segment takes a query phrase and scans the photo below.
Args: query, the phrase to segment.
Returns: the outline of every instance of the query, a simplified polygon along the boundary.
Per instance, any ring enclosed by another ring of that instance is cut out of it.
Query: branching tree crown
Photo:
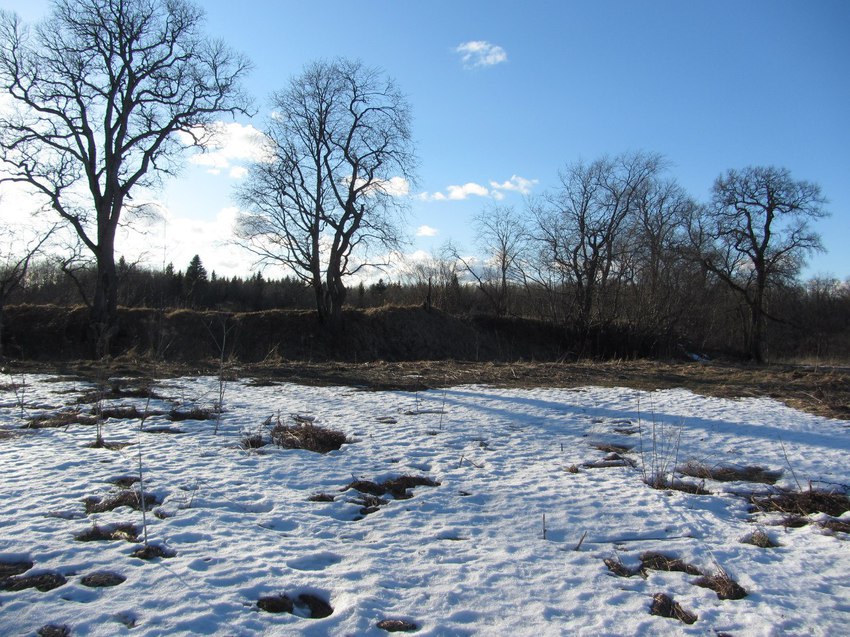
[[[0,115],[0,158],[3,181],[24,182],[45,197],[64,222],[71,226],[97,261],[98,275],[91,316],[100,354],[108,353],[108,342],[116,328],[117,290],[114,253],[116,228],[136,186],[152,184],[160,175],[174,173],[181,145],[173,133],[184,130],[196,138],[217,115],[245,113],[251,106],[240,85],[250,66],[247,60],[218,41],[205,38],[201,31],[203,12],[188,0],[54,0],[50,17],[34,28],[25,27],[16,15],[4,11],[0,15],[0,82],[16,107]]]
[[[385,265],[385,258],[370,261],[366,248],[380,248],[387,254],[399,246],[401,234],[397,221],[404,205],[402,198],[412,181],[415,163],[408,101],[382,72],[355,61],[341,59],[312,63],[283,90],[273,96],[274,113],[267,126],[267,160],[256,164],[237,197],[248,212],[240,220],[238,235],[242,243],[264,262],[281,264],[313,288],[320,320],[338,325],[346,295],[345,279],[369,265]]]
[[[822,248],[819,235],[810,229],[809,221],[827,216],[823,207],[826,202],[818,185],[810,182],[794,180],[788,169],[773,167],[749,167],[742,170],[729,170],[714,182],[712,202],[695,217],[690,227],[691,237],[703,266],[742,296],[749,309],[750,321],[748,339],[750,357],[757,361],[764,359],[763,340],[765,318],[769,316],[766,294],[771,286],[794,278],[799,272],[807,255]]]

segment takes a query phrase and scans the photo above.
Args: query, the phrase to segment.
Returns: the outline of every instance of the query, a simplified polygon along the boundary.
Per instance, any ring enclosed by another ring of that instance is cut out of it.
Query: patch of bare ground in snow
[[[234,365],[234,374],[261,384],[285,381],[301,384],[327,386],[342,385],[374,390],[395,389],[413,391],[469,384],[482,384],[511,388],[559,387],[565,388],[592,385],[611,387],[620,386],[646,390],[684,388],[699,394],[727,398],[752,397],[770,397],[807,412],[833,418],[850,419],[850,367],[788,365],[784,364],[761,365],[729,362],[697,362],[638,360],[618,361],[581,360],[562,362],[473,362],[442,360],[438,361],[371,362],[367,363],[333,362],[313,363],[296,361]],[[16,362],[16,369],[49,373],[72,373],[81,377],[110,376],[159,377],[218,373],[219,361],[212,359],[202,364],[183,364],[124,357],[108,363],[107,369],[87,361],[56,364]]]

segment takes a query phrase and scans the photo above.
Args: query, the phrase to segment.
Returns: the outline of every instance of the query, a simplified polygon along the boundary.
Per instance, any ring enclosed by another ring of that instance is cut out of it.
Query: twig
[[[785,460],[788,467],[797,486],[800,493],[804,492],[793,468],[790,462],[783,442],[780,436],[778,440],[782,449]]]
[[[580,549],[589,531],[585,530],[579,541],[577,545],[575,546],[574,551],[578,552]]]

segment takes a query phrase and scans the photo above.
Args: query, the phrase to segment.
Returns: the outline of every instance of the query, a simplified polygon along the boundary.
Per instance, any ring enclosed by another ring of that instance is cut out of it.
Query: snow
[[[68,582],[52,590],[0,591],[0,635],[32,635],[45,624],[66,625],[74,635],[386,635],[377,622],[396,618],[417,624],[417,635],[847,635],[850,607],[848,535],[811,524],[796,529],[773,525],[778,514],[750,514],[743,493],[770,491],[765,484],[705,481],[711,496],[649,488],[643,475],[695,460],[706,465],[757,465],[784,472],[776,487],[845,489],[850,482],[848,422],[804,414],[765,397],[734,400],[704,397],[682,389],[647,392],[624,388],[514,389],[468,386],[417,393],[359,391],[353,388],[229,382],[217,434],[215,421],[170,422],[164,414],[148,417],[145,428],[167,426],[185,433],[139,433],[139,420],[108,420],[103,428],[106,441],[128,443],[120,450],[88,448],[95,435],[93,425],[21,430],[21,406],[27,417],[68,407],[92,385],[80,380],[30,374],[18,394],[7,386],[0,395],[0,436],[0,562],[32,561],[28,575],[58,571]],[[142,523],[141,513],[128,507],[86,515],[83,499],[117,492],[108,479],[139,474],[139,456],[146,489],[162,501],[147,516],[149,541],[176,551],[175,557],[144,560],[129,555],[140,545],[123,541],[79,542],[73,536],[97,524]],[[313,416],[317,425],[343,431],[352,442],[326,455],[269,446],[247,452],[239,442],[272,415],[291,425],[292,415]],[[721,568],[749,592],[742,600],[722,600],[685,573],[649,570],[646,577],[615,577],[603,562],[608,557],[634,569],[646,550],[677,557],[712,575]],[[151,412],[215,403],[220,387],[217,377],[163,379],[154,388],[163,399],[123,398],[104,402]],[[341,491],[355,479],[379,482],[403,475],[428,476],[441,485],[414,487],[411,499],[387,499],[377,512],[362,516],[356,490]],[[296,603],[293,614],[260,611],[257,600],[278,594],[316,596],[333,606],[331,616],[315,619],[306,605]],[[699,617],[693,625],[648,614],[653,595],[662,591]],[[595,444],[631,445],[632,466],[586,468],[581,465],[607,457]],[[89,589],[80,580],[100,570],[127,577],[117,586]],[[761,548],[739,541],[759,528],[781,546]],[[309,500],[318,493],[333,495],[332,503]]]

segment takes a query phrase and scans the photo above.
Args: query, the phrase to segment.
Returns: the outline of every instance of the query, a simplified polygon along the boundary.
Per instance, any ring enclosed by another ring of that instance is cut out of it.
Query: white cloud
[[[430,226],[426,225],[422,225],[417,228],[416,235],[418,237],[433,237],[438,235],[439,230]]]
[[[450,185],[442,192],[431,193],[427,192],[420,193],[417,198],[422,201],[461,201],[473,196],[482,197],[487,197],[497,200],[503,200],[506,193],[529,194],[538,181],[521,177],[515,174],[509,179],[503,182],[493,180],[489,181],[490,189],[473,181],[462,185]]]
[[[199,145],[204,151],[193,155],[189,158],[190,163],[208,168],[209,174],[218,175],[225,169],[231,178],[238,179],[244,177],[248,169],[235,163],[263,161],[265,157],[263,141],[266,137],[251,124],[245,125],[235,122],[216,122],[212,127],[195,131],[197,137],[201,140]],[[192,134],[181,132],[179,136],[182,142],[188,146],[196,145]]]
[[[501,183],[494,181],[490,181],[490,186],[497,191],[504,191],[515,192],[526,195],[530,193],[532,189],[539,181],[535,179],[530,180],[513,174],[510,179]]]
[[[491,66],[508,61],[507,54],[502,47],[492,44],[486,41],[469,41],[456,46],[455,52],[460,53],[464,68],[470,69],[474,68]]]

